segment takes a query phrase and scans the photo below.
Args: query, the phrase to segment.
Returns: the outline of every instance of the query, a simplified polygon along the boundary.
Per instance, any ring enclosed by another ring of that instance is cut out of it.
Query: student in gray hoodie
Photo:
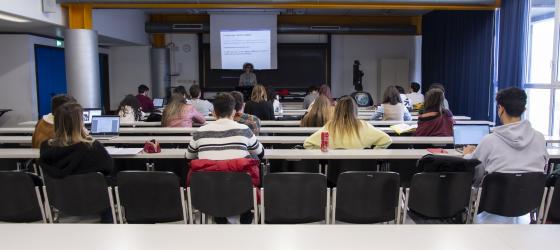
[[[498,115],[503,125],[495,128],[492,133],[483,138],[478,147],[468,146],[464,148],[465,158],[472,158],[480,160],[481,164],[476,169],[476,184],[480,184],[485,174],[495,172],[508,173],[531,172],[544,172],[548,159],[545,140],[543,135],[532,128],[530,122],[520,118],[525,110],[527,95],[522,89],[516,88],[507,88],[498,92],[496,99],[498,106]]]

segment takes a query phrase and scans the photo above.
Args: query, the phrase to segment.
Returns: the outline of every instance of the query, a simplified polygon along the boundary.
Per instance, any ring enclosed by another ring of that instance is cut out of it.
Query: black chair
[[[410,188],[406,191],[405,212],[409,209],[413,212],[430,219],[448,219],[462,213],[470,214],[470,206],[471,190],[473,178],[473,174],[466,172],[452,172],[430,173],[425,172],[416,174],[412,178]],[[406,220],[406,212],[402,219],[404,224]],[[470,221],[470,218],[466,217],[466,222]]]
[[[253,188],[250,176],[246,173],[234,172],[193,172],[190,181],[190,185],[187,189],[188,199],[189,216],[191,224],[193,223],[193,209],[197,209],[207,215],[214,217],[227,217],[240,215],[254,208],[254,214],[253,223],[257,223],[258,213],[256,189]]]
[[[492,173],[485,176],[483,180],[481,189],[479,192],[479,199],[475,207],[475,215],[479,212],[486,212],[500,216],[511,217],[518,217],[536,211],[544,201],[544,192],[546,180],[546,175],[540,172],[530,172],[526,173]]]
[[[546,208],[544,217],[543,221],[552,223],[556,224],[560,224],[560,178],[557,178],[553,187],[550,187],[549,189]]]
[[[159,223],[181,221],[187,222],[185,206],[184,189],[180,186],[178,176],[171,172],[151,171],[125,171],[117,173],[117,181],[118,185],[115,189],[117,199],[120,223],[124,223],[125,219],[127,223]]]
[[[59,210],[63,215],[72,216],[92,216],[105,214],[109,211],[111,212],[113,223],[116,223],[112,189],[107,183],[105,177],[100,173],[86,173],[88,174],[70,175],[61,179],[57,179],[44,175],[45,186],[43,186],[43,191],[45,196],[47,211],[47,217],[52,224],[53,221],[51,206]]]
[[[330,201],[330,193],[328,189],[325,176],[317,173],[275,173],[264,176],[262,193],[263,199],[261,210],[262,214],[261,219],[261,223],[274,224],[283,224],[310,223],[322,221],[329,222],[328,208]]]
[[[334,190],[333,195],[333,214],[332,219],[333,223],[339,221],[349,223],[376,223],[392,221],[399,222],[400,208],[399,202],[402,191],[399,184],[399,174],[392,172],[363,172],[356,171],[343,173],[339,176],[337,186]]]
[[[377,160],[374,160],[341,159],[339,160],[327,160],[326,173],[327,177],[329,186],[332,187],[336,185],[339,175],[344,172],[351,171],[374,171],[378,170]]]
[[[299,172],[320,173],[320,165],[319,160],[269,160],[270,168],[270,173],[281,172]]]
[[[42,221],[46,224],[46,219],[44,211],[42,199],[40,193],[40,186],[42,186],[40,178],[37,176],[23,172],[15,171],[0,171],[0,221],[9,222],[33,222]]]

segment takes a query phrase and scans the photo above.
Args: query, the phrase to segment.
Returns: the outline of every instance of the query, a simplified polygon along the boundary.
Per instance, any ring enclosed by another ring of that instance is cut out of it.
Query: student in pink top
[[[203,115],[198,112],[192,105],[186,103],[185,98],[180,95],[174,94],[165,108],[163,112],[162,119],[162,127],[192,127],[193,123],[197,123],[204,124],[206,121]]]

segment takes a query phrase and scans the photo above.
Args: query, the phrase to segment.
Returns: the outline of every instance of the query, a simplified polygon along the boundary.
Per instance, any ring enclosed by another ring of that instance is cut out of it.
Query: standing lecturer
[[[251,63],[246,63],[244,64],[243,65],[243,69],[244,73],[240,75],[239,81],[239,85],[240,87],[249,86],[253,86],[257,84],[257,80],[256,76],[253,72],[254,67],[253,66]]]

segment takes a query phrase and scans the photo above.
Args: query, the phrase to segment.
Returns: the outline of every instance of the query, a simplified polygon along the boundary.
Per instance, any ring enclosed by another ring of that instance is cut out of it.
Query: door
[[[39,119],[44,115],[51,112],[51,98],[58,94],[65,94],[67,91],[65,67],[64,49],[61,48],[36,45],[35,48],[36,73],[37,87],[37,97],[38,103]]]

